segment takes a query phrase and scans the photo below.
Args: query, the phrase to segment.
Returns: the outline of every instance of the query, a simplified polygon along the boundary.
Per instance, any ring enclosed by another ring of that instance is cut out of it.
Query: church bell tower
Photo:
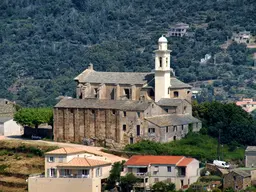
[[[159,38],[158,43],[158,50],[155,51],[155,101],[157,102],[162,98],[170,98],[169,92],[170,82],[170,75],[171,70],[170,65],[170,54],[171,50],[168,50],[167,45],[168,42],[167,39],[163,36]]]

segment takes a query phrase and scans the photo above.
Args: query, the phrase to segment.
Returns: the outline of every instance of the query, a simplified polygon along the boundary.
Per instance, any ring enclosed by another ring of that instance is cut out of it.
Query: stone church
[[[81,142],[85,140],[93,141],[94,144],[105,144],[112,147],[120,147],[146,139],[162,142],[166,142],[181,139],[190,131],[199,131],[201,127],[201,122],[192,116],[191,95],[191,86],[182,82],[175,77],[173,70],[170,66],[170,50],[168,50],[168,40],[163,36],[158,39],[158,50],[155,51],[155,68],[154,72],[145,73],[127,72],[103,72],[95,71],[92,64],[74,79],[77,83],[76,92],[76,98],[62,99],[54,108],[54,137],[55,141]]]

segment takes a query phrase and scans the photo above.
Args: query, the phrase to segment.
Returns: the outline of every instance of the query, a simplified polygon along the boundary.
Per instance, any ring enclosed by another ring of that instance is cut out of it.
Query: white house
[[[24,129],[23,131],[23,127],[15,122],[12,117],[0,117],[0,135],[4,136],[8,136],[23,135]]]

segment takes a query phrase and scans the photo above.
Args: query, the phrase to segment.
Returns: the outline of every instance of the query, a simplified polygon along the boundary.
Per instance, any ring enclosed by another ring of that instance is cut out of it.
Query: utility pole
[[[220,160],[220,128],[218,131],[218,141],[217,152],[218,160]]]

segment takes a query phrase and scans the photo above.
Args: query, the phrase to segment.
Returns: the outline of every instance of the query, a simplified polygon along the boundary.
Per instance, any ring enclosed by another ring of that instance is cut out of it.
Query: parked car
[[[230,166],[227,162],[218,160],[214,160],[213,163],[215,166],[222,168],[228,169]]]
[[[43,138],[39,136],[32,135],[31,138],[33,140],[41,140]]]

